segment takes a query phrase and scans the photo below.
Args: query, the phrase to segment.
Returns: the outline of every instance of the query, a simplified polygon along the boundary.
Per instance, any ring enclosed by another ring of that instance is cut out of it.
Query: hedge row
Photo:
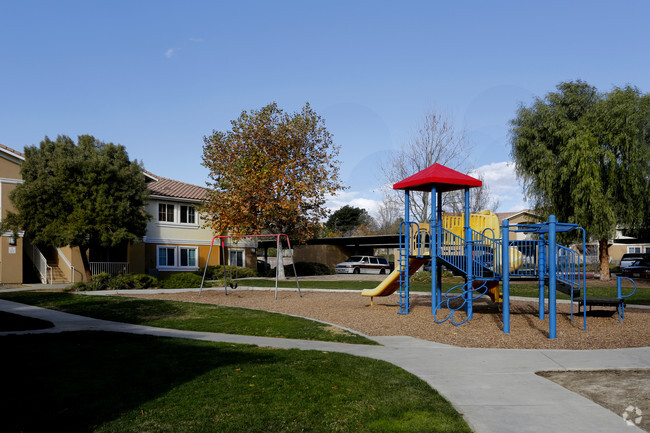
[[[78,282],[69,287],[69,290],[80,291],[123,290],[158,288],[170,289],[175,288],[195,288],[200,287],[205,268],[191,273],[175,273],[163,278],[158,279],[146,274],[135,274],[113,275],[106,273],[102,273],[91,277],[91,281],[87,283],[83,282]],[[331,268],[320,263],[304,262],[297,262],[295,265],[298,276],[325,275],[332,274]],[[226,266],[226,283],[229,283],[232,279],[257,277],[258,273],[255,269],[231,266]],[[209,266],[206,273],[205,287],[209,287],[214,285],[219,286],[224,284],[224,266]],[[292,265],[286,265],[285,269],[285,276],[294,276]],[[275,269],[270,269],[265,276],[275,277]]]

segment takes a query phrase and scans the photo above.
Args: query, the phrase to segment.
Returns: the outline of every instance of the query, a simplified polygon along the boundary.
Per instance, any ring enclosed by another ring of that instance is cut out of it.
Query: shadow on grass
[[[7,312],[0,311],[0,332],[13,331],[40,330],[54,327],[53,323],[48,321],[24,316]]]
[[[6,374],[3,380],[3,391],[0,396],[0,416],[4,432],[77,431],[89,431],[120,416],[124,412],[136,409],[146,402],[217,367],[254,362],[264,362],[265,354],[258,353],[254,356],[244,351],[230,350],[194,341],[102,332],[76,332],[51,335],[7,336],[0,338],[4,354],[0,359],[0,367]]]
[[[1,298],[16,302],[23,303],[43,308],[47,308],[100,319],[137,324],[142,324],[158,319],[184,315],[184,310],[173,303],[154,300],[142,300],[130,298],[95,296],[83,296],[69,293],[51,292],[16,292],[3,294]]]

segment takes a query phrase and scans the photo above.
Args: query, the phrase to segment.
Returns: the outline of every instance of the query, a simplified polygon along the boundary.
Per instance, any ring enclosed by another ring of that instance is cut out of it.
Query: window
[[[183,268],[192,269],[198,269],[198,247],[192,246],[158,246],[157,251],[157,268],[174,268],[177,270],[183,270]]]
[[[628,247],[628,253],[641,253],[641,247]]]
[[[166,222],[174,222],[174,205],[170,204],[159,204],[159,221]]]
[[[158,267],[171,267],[175,266],[175,253],[176,247],[158,247]]]
[[[245,265],[244,252],[243,250],[230,250],[229,255],[229,264],[232,266],[244,267]]]
[[[197,249],[194,247],[186,248],[188,247],[179,247],[180,251],[180,267],[197,267]]]
[[[182,223],[193,224],[195,223],[195,210],[193,206],[180,205],[180,222]]]

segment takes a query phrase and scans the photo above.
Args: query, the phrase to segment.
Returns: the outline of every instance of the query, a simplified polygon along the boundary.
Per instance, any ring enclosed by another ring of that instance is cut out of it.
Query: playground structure
[[[206,266],[204,270],[199,292],[199,297],[202,293],[208,266],[207,263],[209,263],[212,250],[216,239],[220,239],[220,246],[222,254],[222,264],[224,271],[224,290],[226,295],[228,295],[228,288],[226,274],[225,243],[225,239],[263,238],[275,238],[276,240],[278,262],[276,265],[275,288],[274,297],[277,301],[278,290],[279,268],[284,265],[281,261],[282,257],[282,238],[286,239],[287,245],[290,252],[291,250],[291,259],[298,292],[300,297],[302,297],[299,281],[295,265],[295,261],[293,257],[293,252],[288,235],[284,234],[271,234],[267,235],[217,235],[212,238],[211,243],[206,262]]]
[[[438,164],[435,164],[395,184],[392,188],[405,191],[405,218],[400,227],[400,245],[396,269],[377,288],[363,291],[362,295],[372,297],[389,295],[399,290],[399,314],[408,314],[410,309],[410,277],[423,265],[431,259],[432,299],[432,314],[436,323],[442,323],[448,320],[457,327],[473,317],[473,300],[486,294],[495,302],[502,305],[504,333],[510,333],[510,302],[509,289],[511,280],[539,281],[539,319],[545,319],[545,291],[548,286],[549,339],[556,339],[556,291],[560,290],[570,296],[572,321],[574,301],[583,307],[583,327],[586,332],[586,306],[616,306],[620,321],[624,316],[624,299],[632,295],[636,290],[627,295],[622,295],[621,276],[617,279],[617,298],[586,298],[585,257],[581,262],[578,252],[557,243],[556,234],[581,229],[584,246],[586,242],[586,232],[576,224],[558,223],[552,214],[547,222],[536,224],[522,224],[510,226],[506,219],[499,228],[498,218],[489,211],[469,215],[469,189],[483,185],[481,181]],[[411,191],[419,191],[431,194],[431,218],[429,223],[411,222],[409,212]],[[442,216],[442,193],[464,189],[465,200],[464,213],[460,216]],[[442,293],[441,269],[442,265],[464,276],[465,282]],[[512,232],[529,234],[525,240],[510,240]],[[457,321],[453,314],[462,309],[466,312],[465,318]],[[446,318],[438,320],[438,313],[447,310]]]

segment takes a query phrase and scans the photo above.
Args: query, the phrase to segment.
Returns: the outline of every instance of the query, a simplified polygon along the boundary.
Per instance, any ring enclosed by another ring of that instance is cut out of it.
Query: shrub
[[[101,273],[91,277],[91,281],[88,284],[88,290],[96,291],[99,290],[105,290],[109,288],[109,282],[113,276],[107,273]]]
[[[63,290],[68,291],[86,291],[90,290],[89,285],[83,282],[77,282],[69,286]]]
[[[196,288],[201,286],[202,277],[194,273],[175,273],[163,279],[159,280],[159,286],[166,289],[179,288]]]
[[[156,286],[158,283],[157,279],[149,275],[143,274],[126,274],[122,275],[116,275],[108,281],[108,285],[111,290],[140,289],[145,289]]]
[[[431,273],[426,271],[421,271],[415,273],[411,276],[410,281],[415,282],[431,282]]]
[[[333,273],[329,266],[321,263],[313,262],[296,262],[295,266],[298,276],[330,275]],[[294,276],[293,266],[291,265],[285,265],[285,276]],[[270,271],[275,277],[275,269]]]
[[[257,270],[249,268],[243,267],[230,266],[226,266],[226,273],[228,278],[244,278],[257,277],[258,273]],[[206,274],[206,280],[214,280],[223,279],[224,267],[222,266],[208,266]],[[194,274],[202,277],[205,269],[206,268],[202,268],[194,272]]]
[[[113,275],[106,273],[102,273],[91,277],[90,283],[78,282],[69,287],[69,290],[78,291],[115,290],[144,289],[156,286],[158,283],[156,278],[145,274],[135,274]]]

